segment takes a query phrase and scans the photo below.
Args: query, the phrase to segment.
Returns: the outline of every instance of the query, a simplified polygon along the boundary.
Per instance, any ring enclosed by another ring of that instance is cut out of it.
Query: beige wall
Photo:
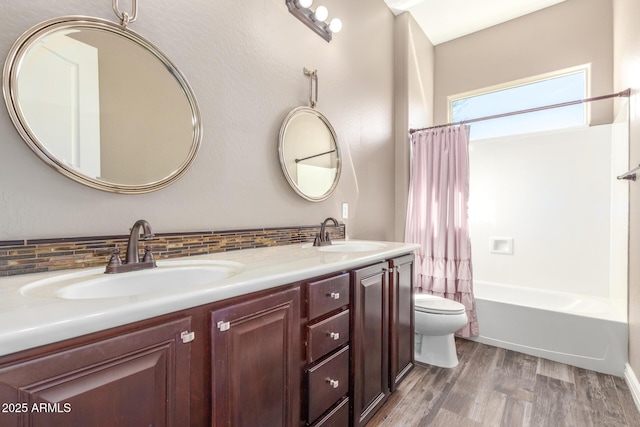
[[[408,13],[403,13],[395,18],[395,94],[395,166],[396,170],[395,193],[395,240],[404,241],[404,234],[409,177],[410,142],[407,130],[411,128],[418,128],[433,125],[434,58],[434,47],[418,25],[414,18]]]
[[[100,49],[100,108],[103,113],[101,119],[101,141],[110,141],[101,145],[101,178],[108,181],[134,183],[149,183],[167,176],[183,165],[190,152],[193,139],[192,112],[188,101],[180,86],[160,61],[151,55],[142,53],[137,46],[133,49],[122,46],[118,50]],[[120,63],[134,64],[135,70],[117,64]],[[158,126],[141,126],[137,123],[154,123]],[[142,96],[123,96],[123,94],[141,94]],[[122,108],[123,100],[126,104],[126,108]],[[132,116],[139,120],[131,120]]]
[[[193,137],[192,112],[185,94],[173,75],[167,72],[166,66],[150,52],[139,46],[117,36],[96,31],[75,32],[67,36],[97,48],[98,53],[99,98],[100,106],[100,179],[114,183],[147,184],[164,178],[179,169],[184,163],[192,147]],[[142,126],[139,123],[155,123],[156,127]],[[155,161],[146,161],[150,155]]]
[[[340,217],[342,201],[350,204],[348,227],[350,238],[393,239],[394,233],[393,35],[394,17],[382,0],[322,0],[333,16],[339,15],[345,28],[328,44],[289,13],[284,0],[218,1],[196,0],[187,3],[165,0],[140,2],[138,20],[129,27],[154,43],[176,64],[191,84],[199,102],[203,118],[204,136],[199,156],[186,175],[170,187],[145,195],[121,195],[101,192],[76,183],[49,168],[32,153],[19,137],[5,111],[0,115],[0,240],[126,233],[136,219],[146,218],[157,232],[261,227],[320,223],[326,216]],[[297,196],[288,185],[278,163],[277,142],[280,126],[289,110],[308,103],[308,80],[303,73],[303,67],[319,69],[319,108],[330,120],[346,153],[345,170],[335,195],[321,203],[310,203]],[[29,27],[56,16],[88,15],[116,21],[110,2],[103,0],[67,0],[63,2],[36,0],[28,3],[0,2],[0,59],[6,56],[13,42]]]
[[[631,167],[640,164],[640,105],[638,105],[638,90],[640,86],[640,27],[637,22],[640,15],[640,2],[633,0],[614,0],[613,4],[614,34],[614,84],[616,92],[631,87],[632,93],[630,100],[630,152],[629,161]],[[640,264],[638,260],[640,256],[640,189],[639,184],[631,182],[629,186],[630,192],[629,241],[629,345],[629,362],[636,376],[640,375]]]
[[[488,87],[584,64],[591,64],[591,78],[590,97],[612,93],[612,13],[610,0],[568,0],[562,3],[467,36],[435,46],[435,124],[447,123],[447,97],[453,95]],[[611,102],[605,101],[592,106],[592,124],[610,123],[612,119]]]

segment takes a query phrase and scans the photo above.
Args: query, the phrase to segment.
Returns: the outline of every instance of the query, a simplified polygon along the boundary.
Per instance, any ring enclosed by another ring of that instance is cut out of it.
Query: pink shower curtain
[[[416,292],[433,294],[457,301],[465,306],[469,323],[457,332],[461,337],[478,336],[478,328],[472,286],[471,248],[468,224],[469,171],[468,141],[470,129],[468,125],[460,126],[439,128],[417,132],[412,135],[412,150],[411,173],[407,215],[405,242],[421,244],[416,261]]]

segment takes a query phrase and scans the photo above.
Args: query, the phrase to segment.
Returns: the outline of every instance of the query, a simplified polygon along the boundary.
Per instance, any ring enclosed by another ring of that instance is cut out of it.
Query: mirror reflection
[[[281,129],[279,148],[281,165],[288,182],[297,193],[306,199],[312,201],[321,201],[330,196],[337,184],[340,173],[340,155],[335,132],[326,117],[314,109],[305,107],[300,107],[293,110],[286,118]]]
[[[63,18],[44,23],[26,33],[14,46],[5,65],[5,99],[14,124],[29,146],[48,164],[73,179],[102,190],[133,193],[155,190],[171,183],[181,175],[192,162],[200,143],[201,133],[199,112],[192,92],[186,81],[166,57],[148,42],[130,30],[124,30],[111,22],[90,18]]]

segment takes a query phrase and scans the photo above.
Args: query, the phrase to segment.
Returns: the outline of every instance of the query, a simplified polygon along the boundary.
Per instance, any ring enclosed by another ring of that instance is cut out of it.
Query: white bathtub
[[[494,283],[474,281],[474,291],[480,336],[471,339],[487,344],[528,354],[604,373],[622,377],[627,362],[628,326],[625,317],[608,301],[592,297]]]

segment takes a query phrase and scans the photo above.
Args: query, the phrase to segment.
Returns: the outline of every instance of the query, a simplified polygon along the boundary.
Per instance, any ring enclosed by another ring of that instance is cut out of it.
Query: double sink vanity
[[[157,268],[107,275],[104,267],[15,276],[0,280],[0,425],[69,425],[240,426],[365,425],[413,365],[413,244],[345,240],[318,247],[308,243],[236,251],[157,262]]]

